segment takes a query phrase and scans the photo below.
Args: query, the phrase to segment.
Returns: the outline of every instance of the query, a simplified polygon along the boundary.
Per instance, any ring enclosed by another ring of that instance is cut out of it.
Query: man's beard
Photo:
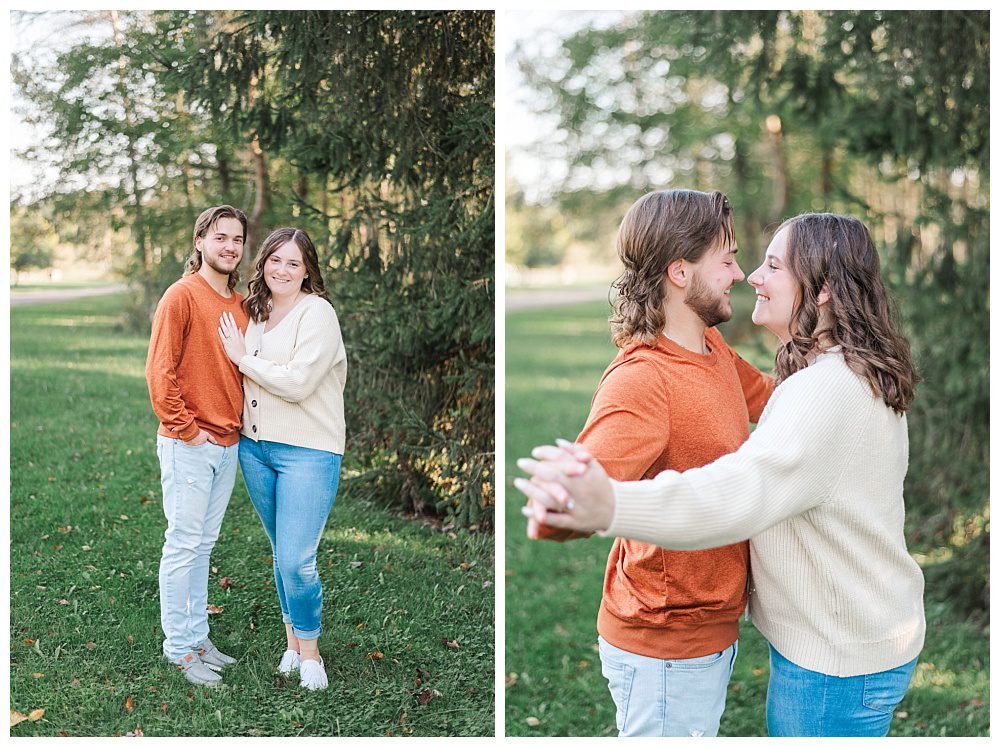
[[[732,314],[731,308],[727,307],[724,297],[720,296],[714,298],[708,285],[702,281],[698,272],[692,275],[691,287],[684,302],[694,311],[707,327],[713,327],[723,322],[730,321]]]
[[[239,261],[231,268],[226,268],[216,257],[210,257],[204,252],[202,252],[202,261],[212,269],[222,275],[229,275],[239,267]]]

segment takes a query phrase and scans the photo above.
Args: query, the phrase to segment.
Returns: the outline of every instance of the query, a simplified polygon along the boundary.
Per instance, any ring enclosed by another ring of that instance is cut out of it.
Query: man
[[[619,230],[617,248],[624,267],[611,321],[614,342],[621,350],[601,378],[586,425],[578,438],[614,480],[649,479],[666,469],[681,470],[704,465],[737,449],[749,436],[749,421],[756,421],[772,391],[773,381],[742,360],[725,342],[714,326],[731,318],[730,287],[744,277],[737,263],[730,204],[723,194],[673,190],[646,194],[629,209]],[[738,647],[738,619],[746,605],[749,555],[747,542],[707,551],[678,552],[635,541],[616,539],[608,560],[598,624],[601,666],[616,705],[619,736],[716,736]],[[559,540],[587,536],[545,527],[530,518],[528,535]]]
[[[165,637],[163,653],[193,684],[215,686],[223,679],[217,672],[236,660],[218,650],[209,639],[207,610],[210,558],[235,482],[243,401],[242,376],[226,355],[219,338],[219,320],[224,312],[232,313],[242,331],[248,326],[241,295],[234,290],[247,232],[247,217],[238,209],[225,205],[208,209],[199,216],[194,229],[194,248],[183,277],[164,292],[155,312],[146,367],[147,381],[153,409],[159,420],[157,446],[167,526],[159,571],[161,624]]]

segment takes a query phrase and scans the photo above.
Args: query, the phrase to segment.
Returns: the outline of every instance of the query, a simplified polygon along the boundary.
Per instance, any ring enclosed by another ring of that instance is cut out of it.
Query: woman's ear
[[[830,299],[830,293],[828,284],[829,283],[825,282],[819,293],[817,297],[817,305],[820,306],[824,305],[828,303]]]

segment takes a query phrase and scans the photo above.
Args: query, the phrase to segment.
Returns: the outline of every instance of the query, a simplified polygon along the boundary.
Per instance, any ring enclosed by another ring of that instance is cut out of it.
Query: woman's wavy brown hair
[[[308,293],[320,296],[329,302],[319,263],[317,250],[305,230],[290,227],[278,228],[268,235],[262,243],[254,262],[253,274],[248,283],[248,294],[243,303],[245,309],[252,320],[259,323],[268,320],[271,308],[271,293],[264,278],[264,268],[267,260],[276,250],[292,240],[300,250],[306,270],[306,275],[302,284],[302,290]]]
[[[889,295],[881,279],[879,258],[869,231],[858,219],[827,213],[809,213],[786,220],[777,230],[788,229],[786,266],[799,283],[799,297],[793,307],[790,325],[791,341],[778,348],[775,364],[777,382],[782,381],[808,365],[807,355],[818,348],[820,336],[828,335],[830,344],[840,346],[847,366],[869,383],[873,393],[899,414],[905,413],[911,405],[919,378],[913,365],[909,343],[900,332],[892,311]],[[825,284],[828,288],[832,326],[817,333],[820,314],[817,298]]]
[[[725,195],[719,192],[706,193],[692,190],[675,189],[648,193],[634,203],[623,218],[617,237],[617,251],[625,270],[612,286],[620,291],[613,302],[613,313],[609,320],[614,344],[620,348],[638,344],[655,347],[666,323],[664,308],[667,267],[678,258],[696,262],[721,239],[728,245],[735,241],[731,206]]]

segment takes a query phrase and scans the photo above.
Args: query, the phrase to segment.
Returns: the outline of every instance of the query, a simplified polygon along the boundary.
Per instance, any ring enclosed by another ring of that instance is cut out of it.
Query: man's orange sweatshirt
[[[749,423],[757,420],[773,390],[773,380],[742,360],[714,328],[706,329],[707,356],[689,351],[662,335],[655,349],[640,344],[623,349],[606,370],[593,399],[590,415],[578,439],[616,480],[648,479],[667,469],[680,471],[705,465],[735,450],[749,437]],[[613,646],[638,654],[661,659],[695,658],[724,650],[738,638],[738,620],[747,602],[748,542],[710,550],[687,552],[665,550],[654,545],[618,538],[610,551],[598,621],[598,632]],[[542,528],[542,537],[560,540],[582,535]]]

